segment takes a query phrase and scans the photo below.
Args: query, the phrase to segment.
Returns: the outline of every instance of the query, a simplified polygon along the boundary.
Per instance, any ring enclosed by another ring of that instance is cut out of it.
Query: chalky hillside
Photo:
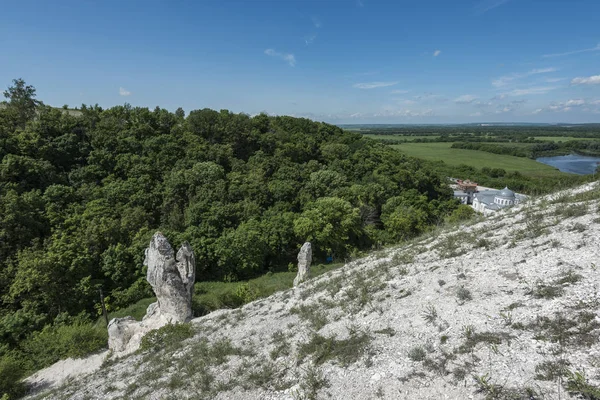
[[[319,398],[486,399],[599,398],[600,320],[598,315],[600,275],[597,270],[600,259],[600,187],[593,183],[578,188],[533,199],[485,218],[431,232],[408,243],[349,262],[341,268],[235,310],[220,310],[183,324],[168,325],[152,333],[135,353],[119,358],[107,353],[91,373],[58,380],[59,369],[42,371],[31,379],[53,381],[46,391],[30,398],[63,399],[187,399],[315,399]],[[71,360],[71,366],[83,362]]]

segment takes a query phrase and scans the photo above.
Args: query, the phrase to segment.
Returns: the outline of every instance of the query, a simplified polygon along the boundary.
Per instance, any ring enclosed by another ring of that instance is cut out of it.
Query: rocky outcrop
[[[131,317],[112,319],[108,325],[109,349],[118,354],[126,354],[137,350],[144,335],[148,332],[170,323],[181,323],[189,321],[192,317],[192,308],[191,304],[195,279],[195,257],[190,245],[186,242],[182,245],[176,254],[163,233],[157,232],[152,238],[146,253],[144,264],[148,267],[147,279],[156,295],[157,302],[150,304],[142,321],[140,323]]]
[[[296,277],[293,283],[295,287],[310,277],[310,268],[312,260],[312,246],[310,242],[306,242],[302,247],[298,255],[298,272]]]
[[[195,276],[195,259],[191,247],[187,242],[183,244],[175,256],[173,249],[164,236],[160,233],[156,233],[153,237],[149,247],[146,251],[146,257],[144,263],[148,267],[147,274],[147,279],[156,295],[158,302],[149,306],[146,318],[155,317],[159,314],[163,318],[172,323],[177,322],[185,322],[192,318],[191,301]]]

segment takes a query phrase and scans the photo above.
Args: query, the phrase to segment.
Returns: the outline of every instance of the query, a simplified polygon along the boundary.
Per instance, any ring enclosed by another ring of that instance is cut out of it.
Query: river
[[[536,159],[536,161],[552,166],[563,172],[571,173],[580,175],[593,174],[600,163],[600,157],[585,156],[573,154],[565,156],[541,157]]]

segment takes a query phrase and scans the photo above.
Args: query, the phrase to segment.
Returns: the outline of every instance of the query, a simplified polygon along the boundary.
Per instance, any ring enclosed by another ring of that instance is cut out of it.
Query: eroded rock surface
[[[176,254],[163,233],[157,232],[152,238],[149,246],[146,250],[146,257],[144,263],[148,267],[147,279],[156,295],[157,302],[150,304],[147,309],[146,314],[141,322],[135,321],[132,317],[118,318],[111,320],[108,326],[109,342],[109,349],[116,354],[126,354],[137,350],[144,335],[148,332],[170,323],[181,323],[189,321],[193,317],[191,304],[195,277],[195,259],[193,251],[188,242],[184,242]]]
[[[312,260],[312,246],[310,242],[305,242],[300,251],[298,255],[298,272],[296,277],[293,282],[294,286],[296,286],[310,277],[310,268]]]

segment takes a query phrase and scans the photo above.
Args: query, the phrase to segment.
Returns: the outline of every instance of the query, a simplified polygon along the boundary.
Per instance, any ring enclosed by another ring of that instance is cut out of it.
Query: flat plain
[[[390,146],[410,156],[431,161],[442,161],[451,165],[458,165],[463,164],[477,168],[487,167],[490,168],[502,168],[508,172],[517,171],[525,175],[532,176],[569,176],[570,174],[562,173],[555,168],[535,161],[528,158],[497,154],[476,150],[456,149],[451,147],[453,143],[449,142],[436,142],[432,143],[407,143]]]

